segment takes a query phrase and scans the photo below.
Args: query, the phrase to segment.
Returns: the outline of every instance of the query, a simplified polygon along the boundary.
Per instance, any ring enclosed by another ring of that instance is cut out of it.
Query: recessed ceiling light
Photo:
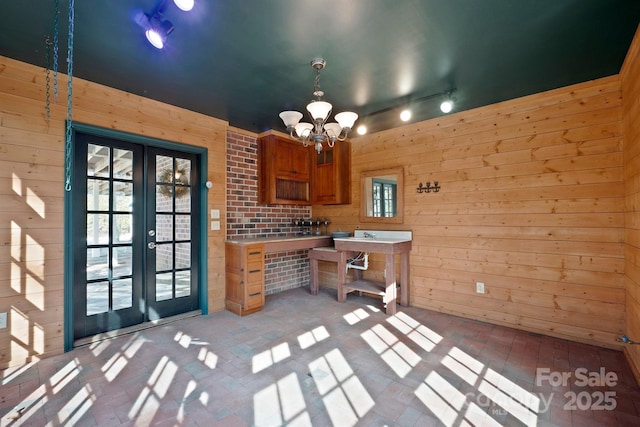
[[[359,126],[358,126],[357,130],[356,130],[359,135],[365,135],[367,132],[367,127],[365,125],[361,125]]]
[[[448,113],[452,111],[453,107],[453,102],[450,100],[446,100],[441,103],[440,108],[443,113]]]
[[[412,114],[411,110],[407,109],[404,109],[400,114],[400,119],[404,122],[406,122],[410,120],[412,116]]]

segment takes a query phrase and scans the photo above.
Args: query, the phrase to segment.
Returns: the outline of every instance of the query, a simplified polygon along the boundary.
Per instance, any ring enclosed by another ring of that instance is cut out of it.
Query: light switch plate
[[[220,217],[220,210],[216,209],[211,209],[210,213],[211,219],[219,219]]]
[[[220,230],[220,221],[211,221],[211,230]]]
[[[0,314],[0,329],[3,329],[7,327],[7,313],[5,312],[1,313]]]

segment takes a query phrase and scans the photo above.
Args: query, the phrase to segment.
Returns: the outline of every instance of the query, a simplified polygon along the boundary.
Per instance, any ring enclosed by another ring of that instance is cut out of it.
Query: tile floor
[[[403,306],[396,316],[385,316],[377,299],[350,295],[346,304],[336,303],[334,291],[324,289],[314,297],[303,287],[267,297],[265,310],[242,318],[225,311],[186,319],[78,349],[25,366],[6,370],[1,374],[0,411],[2,426],[80,425],[85,426],[353,426],[425,426],[446,425],[569,426],[640,425],[640,391],[621,352],[604,349]]]

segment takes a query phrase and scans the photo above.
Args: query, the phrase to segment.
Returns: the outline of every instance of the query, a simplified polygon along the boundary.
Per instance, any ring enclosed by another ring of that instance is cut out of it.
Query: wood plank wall
[[[624,193],[620,83],[617,75],[613,76],[360,137],[352,139],[352,205],[332,207],[313,206],[313,216],[330,216],[332,230],[352,230],[356,228],[411,230],[414,237],[411,255],[410,305],[568,339],[617,348],[616,338],[625,330],[624,250]],[[383,226],[358,224],[360,172],[398,166],[405,167],[405,201],[404,224]],[[417,194],[416,186],[439,180],[440,193]],[[372,261],[367,275],[381,277],[382,263],[379,259]],[[485,283],[486,294],[475,293],[476,281]],[[323,265],[325,279],[331,276],[331,266]]]
[[[640,29],[636,34],[620,73],[623,100],[624,144],[624,168],[626,213],[625,222],[625,276],[626,298],[626,333],[633,341],[640,341]],[[627,345],[624,349],[637,380],[640,384],[640,345]]]
[[[8,328],[0,330],[0,369],[63,351],[63,277],[64,123],[66,116],[66,75],[59,74],[59,100],[51,100],[51,118],[47,121],[45,111],[45,70],[0,56],[0,312],[9,312]],[[209,209],[219,209],[221,213],[221,231],[208,231],[208,279],[209,311],[224,309],[224,241],[226,225],[226,122],[210,117],[75,78],[73,82],[73,121],[208,148],[208,179],[215,184],[209,194]]]

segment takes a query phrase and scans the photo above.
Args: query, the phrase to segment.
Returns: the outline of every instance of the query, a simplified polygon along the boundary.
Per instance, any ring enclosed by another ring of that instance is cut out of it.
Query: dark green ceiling
[[[285,108],[302,111],[312,96],[314,72],[308,64],[314,57],[323,57],[328,63],[320,78],[326,100],[334,104],[334,113],[353,108],[372,131],[399,126],[395,112],[371,114],[455,88],[456,111],[464,110],[618,73],[640,20],[640,0],[197,0],[192,12],[182,12],[170,3],[164,16],[176,26],[164,50],[158,51],[146,42],[142,29],[133,21],[136,10],[151,12],[157,0],[75,0],[74,76],[227,120],[231,125],[257,132],[269,129],[285,130],[277,114]],[[53,38],[54,0],[4,0],[0,2],[0,54],[45,67],[47,36]],[[68,0],[60,0],[60,69],[66,73]],[[437,99],[432,99],[414,104],[414,122],[440,115]]]

